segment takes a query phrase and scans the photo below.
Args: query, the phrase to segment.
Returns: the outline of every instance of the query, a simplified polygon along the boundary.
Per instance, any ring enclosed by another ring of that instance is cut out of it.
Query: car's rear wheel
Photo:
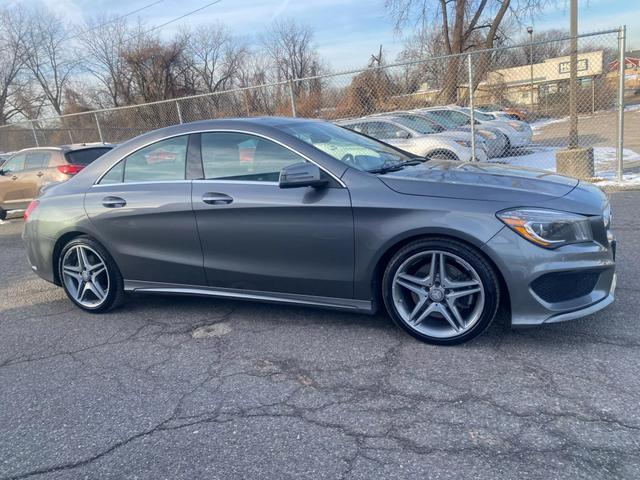
[[[384,273],[382,283],[384,303],[392,319],[402,328],[414,337],[429,343],[448,345],[466,342],[483,332],[495,318],[499,303],[500,286],[492,266],[474,249],[461,242],[443,238],[435,238],[414,241],[402,248],[393,256]]]
[[[0,221],[6,220],[7,212],[1,208],[0,209]]]
[[[506,156],[510,155],[511,149],[511,143],[509,137],[505,135],[505,139],[506,139],[502,154],[502,156]]]
[[[58,268],[60,280],[65,291],[70,300],[83,310],[94,313],[105,312],[119,305],[124,297],[123,278],[115,262],[104,247],[89,237],[81,236],[70,241],[63,249],[59,257]]]

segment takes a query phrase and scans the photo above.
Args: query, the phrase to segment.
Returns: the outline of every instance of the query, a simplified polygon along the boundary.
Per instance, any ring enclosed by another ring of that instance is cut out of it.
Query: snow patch
[[[594,162],[596,178],[592,182],[601,186],[615,185],[624,186],[640,185],[640,172],[623,174],[623,181],[617,181],[616,166],[616,147],[594,147]],[[511,165],[555,172],[556,168],[555,153],[561,149],[557,147],[535,146],[531,146],[522,149],[514,155],[498,159],[499,162]],[[640,154],[630,149],[623,149],[623,161],[626,165],[629,162],[640,162]]]
[[[529,124],[532,130],[535,131],[540,129],[546,126],[553,124],[567,121],[569,117],[565,117],[561,118],[545,118],[539,119],[534,121]]]

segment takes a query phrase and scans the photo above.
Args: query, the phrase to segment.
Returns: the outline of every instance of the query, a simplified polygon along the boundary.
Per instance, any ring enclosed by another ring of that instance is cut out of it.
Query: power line
[[[165,0],[157,0],[153,2],[144,6],[122,15],[113,18],[101,24],[92,27],[71,36],[65,37],[62,39],[63,41],[70,40],[77,38],[87,33],[98,29],[113,23],[117,21],[128,17],[163,2]]]
[[[128,38],[129,41],[158,29],[175,22],[194,14],[205,9],[214,5],[221,2],[223,0],[216,0],[184,14],[174,18],[162,24],[153,27],[147,30],[137,33]],[[81,62],[90,58],[90,55],[84,55],[75,59],[71,62],[62,62],[58,65],[59,67]],[[160,0],[154,3],[159,3],[165,0]],[[130,12],[127,16],[136,12]],[[98,28],[97,25],[94,29]],[[109,23],[108,21],[105,25]]]
[[[143,33],[148,33],[155,30],[180,20],[196,13],[216,4],[221,2],[223,0],[216,0],[203,6],[189,12],[173,19],[162,24],[154,27]]]

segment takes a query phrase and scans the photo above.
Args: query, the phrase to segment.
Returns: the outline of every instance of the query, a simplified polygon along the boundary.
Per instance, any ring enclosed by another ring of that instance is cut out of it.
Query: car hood
[[[415,166],[410,166],[398,171],[378,176],[380,180],[393,190],[401,194],[478,200],[523,202],[542,201],[565,196],[579,184],[578,180],[550,172],[520,167],[473,162],[459,162],[444,160],[431,160]]]
[[[516,131],[512,126],[507,123],[507,121],[516,121],[514,120],[509,120],[505,119],[503,120],[498,120],[482,121],[481,124],[482,128],[491,127],[497,129],[501,131]]]
[[[470,141],[470,132],[459,131],[446,130],[428,135],[429,137],[437,139],[440,138],[440,139],[455,140]]]

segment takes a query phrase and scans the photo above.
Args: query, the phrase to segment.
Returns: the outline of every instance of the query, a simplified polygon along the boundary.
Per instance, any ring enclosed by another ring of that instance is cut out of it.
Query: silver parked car
[[[512,148],[524,147],[530,144],[532,139],[532,131],[530,126],[525,122],[514,120],[499,120],[490,115],[476,110],[474,113],[474,118],[481,126],[493,127],[497,129],[507,137],[507,144],[505,148],[505,153]],[[430,107],[426,110],[438,113],[441,116],[459,121],[463,121],[469,124],[471,120],[471,113],[469,109],[465,107],[451,106],[445,107]]]
[[[336,124],[385,142],[418,156],[433,159],[445,159],[457,161],[472,161],[472,144],[470,135],[464,132],[448,131],[439,130],[429,123],[420,119],[389,115],[378,115],[370,117],[336,122]],[[487,158],[484,142],[479,142],[476,146],[476,159],[484,162]]]
[[[498,129],[494,127],[484,125],[480,127],[480,123],[476,120],[475,129],[477,136],[484,141],[488,158],[493,158],[502,156],[506,152],[507,146],[507,137]],[[399,116],[407,114],[414,115],[418,115],[438,125],[445,130],[471,132],[470,120],[466,117],[453,119],[428,110],[420,109],[410,111],[395,113]]]
[[[500,305],[509,312],[513,326],[536,325],[578,318],[596,312],[613,302],[615,283],[615,242],[610,230],[610,209],[606,196],[595,186],[548,172],[475,162],[467,163],[442,160],[417,161],[401,151],[373,139],[323,121],[272,117],[204,121],[156,130],[124,143],[86,167],[70,180],[47,189],[25,212],[24,240],[33,272],[63,288],[72,303],[89,312],[105,312],[121,303],[125,292],[196,295],[287,303],[371,313],[383,307],[402,329],[424,341],[442,344],[462,343],[480,334],[492,322]]]

